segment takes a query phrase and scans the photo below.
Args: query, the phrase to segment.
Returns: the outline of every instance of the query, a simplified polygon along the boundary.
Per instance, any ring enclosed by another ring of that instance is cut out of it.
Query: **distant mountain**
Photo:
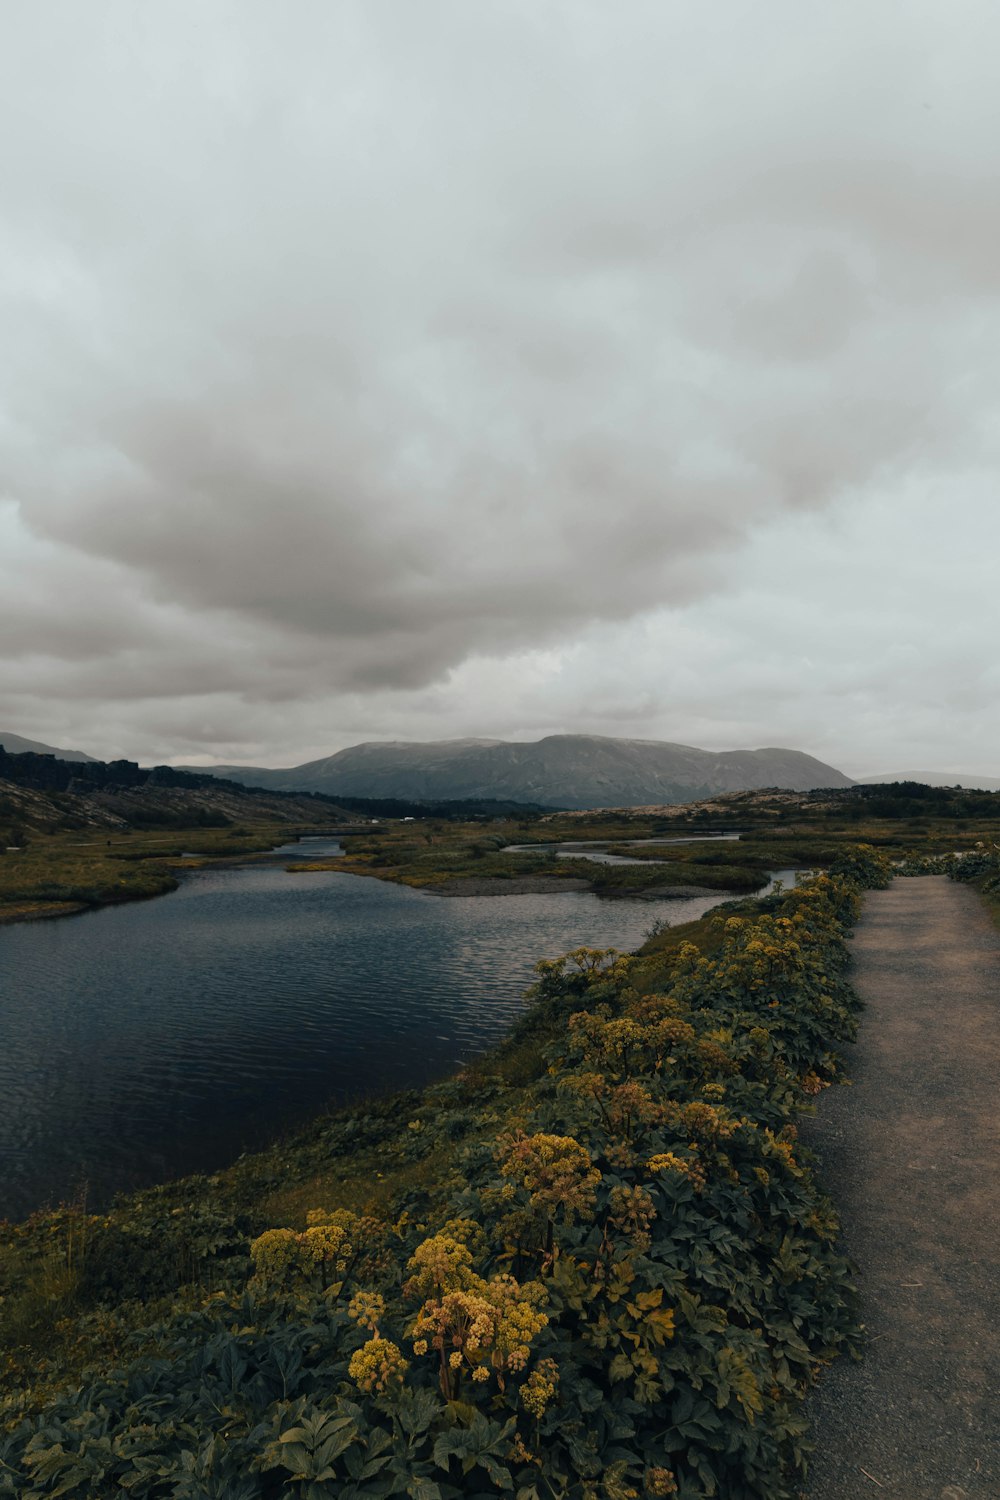
[[[993,791],[1000,790],[1000,778],[985,776],[974,773],[951,773],[901,772],[860,777],[855,779],[862,784],[881,784],[908,781],[934,787],[951,787],[960,786],[964,789]]]
[[[335,797],[354,796],[433,800],[492,798],[559,808],[578,809],[689,802],[723,792],[774,786],[798,791],[854,784],[843,773],[802,752],[780,748],[716,752],[665,742],[582,735],[553,735],[534,743],[471,739],[421,743],[367,742],[300,766],[281,770],[228,765],[196,768],[234,781],[276,789],[320,791]]]
[[[69,762],[46,753],[26,752],[9,753],[0,746],[0,848],[19,842],[19,835],[70,829],[117,827],[156,828],[226,827],[247,823],[280,823],[317,826],[356,821],[335,803],[306,794],[239,785],[203,774],[191,774],[166,766],[144,768],[125,759],[107,763],[88,758]]]
[[[94,758],[80,751],[62,749],[29,739],[10,732],[0,731],[0,745],[10,754],[30,753],[53,755],[62,760],[74,762],[92,762]]]

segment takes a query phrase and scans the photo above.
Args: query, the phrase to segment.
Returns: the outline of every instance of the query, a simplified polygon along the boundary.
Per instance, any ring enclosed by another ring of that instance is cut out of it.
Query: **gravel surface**
[[[844,1248],[858,1266],[867,1344],[861,1361],[838,1360],[809,1403],[816,1445],[806,1494],[814,1500],[1000,1500],[1000,939],[975,892],[943,877],[898,878],[889,890],[870,894],[853,942],[854,984],[868,1006],[846,1064],[854,1086],[829,1090],[801,1134],[822,1156],[822,1180],[842,1215]]]

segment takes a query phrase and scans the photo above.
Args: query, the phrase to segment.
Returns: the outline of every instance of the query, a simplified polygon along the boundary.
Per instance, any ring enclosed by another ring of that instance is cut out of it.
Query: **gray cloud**
[[[0,68],[0,320],[0,497],[7,499],[10,580],[0,601],[0,712],[14,729],[106,747],[86,718],[88,703],[118,750],[167,756],[205,748],[272,760],[377,733],[520,727],[663,726],[664,700],[638,668],[649,632],[662,643],[663,616],[721,619],[758,542],[798,515],[818,526],[859,500],[896,494],[901,526],[915,475],[960,488],[967,470],[994,462],[991,416],[1000,369],[998,318],[1000,119],[990,61],[1000,24],[987,4],[931,5],[746,3],[695,13],[637,0],[614,12],[599,3],[298,3],[293,7],[186,0],[159,11],[103,0],[9,16]],[[603,638],[631,664],[599,703],[568,667],[526,668],[549,651],[569,662],[580,641],[598,679]],[[853,691],[829,642],[814,667],[831,688],[801,731],[817,744]],[[758,685],[764,719],[778,717],[795,675],[772,671]],[[735,628],[733,658],[713,686],[717,700],[737,678],[753,620]],[[712,727],[694,683],[678,683],[693,724]],[[551,722],[553,674],[577,689]],[[770,587],[784,587],[792,554],[777,551]],[[494,673],[508,706],[475,689]],[[754,728],[717,711],[719,733]]]

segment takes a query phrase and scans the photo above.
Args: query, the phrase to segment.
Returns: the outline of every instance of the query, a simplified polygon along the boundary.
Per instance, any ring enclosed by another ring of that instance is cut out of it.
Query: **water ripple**
[[[359,1095],[424,1084],[497,1041],[518,1013],[536,961],[582,944],[634,948],[657,916],[677,923],[706,911],[717,898],[712,893],[683,902],[610,903],[581,894],[444,899],[367,879],[327,872],[291,876],[278,866],[192,873],[175,894],[152,901],[0,931],[0,1213],[13,1217],[71,1196],[86,1181],[90,1202],[169,1176],[216,1167],[331,1104]]]

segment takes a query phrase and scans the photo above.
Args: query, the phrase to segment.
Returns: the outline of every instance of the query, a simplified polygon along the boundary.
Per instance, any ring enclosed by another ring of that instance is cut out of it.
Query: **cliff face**
[[[574,809],[612,807],[694,801],[721,792],[773,786],[799,791],[853,784],[843,773],[802,752],[780,748],[716,752],[671,743],[578,735],[557,735],[534,742],[467,740],[423,743],[371,742],[351,747],[329,757],[283,771],[231,766],[213,768],[214,774],[251,784],[290,790],[309,790],[339,796],[439,799],[492,798]]]

